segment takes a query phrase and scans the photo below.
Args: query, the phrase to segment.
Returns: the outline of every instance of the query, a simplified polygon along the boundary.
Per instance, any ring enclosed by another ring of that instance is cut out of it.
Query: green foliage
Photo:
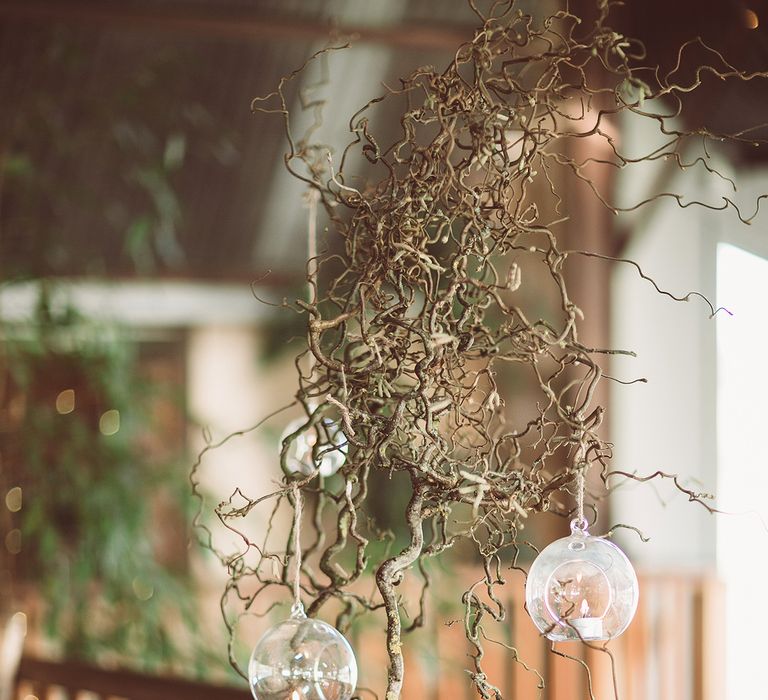
[[[160,497],[179,530],[189,501],[182,462],[157,464],[140,447],[150,429],[151,403],[162,389],[143,382],[137,373],[135,348],[114,329],[88,323],[68,308],[54,314],[47,295],[43,293],[34,323],[4,327],[6,358],[13,433],[3,451],[6,486],[21,485],[24,505],[14,518],[22,534],[22,549],[15,558],[16,578],[33,584],[44,602],[43,629],[66,657],[98,661],[108,658],[146,670],[159,667],[187,668],[201,658],[192,634],[195,626],[194,597],[182,563],[174,570],[160,561],[150,534],[175,524],[156,522]]]
[[[206,47],[143,36],[131,41],[115,41],[100,33],[67,26],[45,27],[32,25],[23,31],[43,50],[21,58],[18,65],[0,66],[0,102],[7,97],[9,105],[0,115],[3,143],[0,147],[0,179],[2,183],[2,225],[4,236],[0,269],[5,279],[52,275],[153,274],[193,269],[206,272],[206,249],[197,250],[212,226],[194,208],[201,182],[235,177],[241,149],[237,134],[224,126],[215,101],[200,88],[200,74],[211,59]],[[24,82],[24,90],[15,95],[5,86]]]

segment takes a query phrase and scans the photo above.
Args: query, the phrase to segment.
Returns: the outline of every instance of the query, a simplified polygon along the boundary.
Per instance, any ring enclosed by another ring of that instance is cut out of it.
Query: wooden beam
[[[406,25],[383,27],[335,27],[328,23],[287,16],[267,16],[249,11],[226,10],[212,3],[205,7],[179,3],[169,4],[145,3],[128,5],[84,0],[0,0],[0,18],[51,23],[55,22],[84,25],[98,25],[122,28],[128,27],[185,33],[240,40],[290,40],[323,41],[332,38],[421,50],[433,49],[454,51],[460,44],[472,38],[473,27],[454,25]]]

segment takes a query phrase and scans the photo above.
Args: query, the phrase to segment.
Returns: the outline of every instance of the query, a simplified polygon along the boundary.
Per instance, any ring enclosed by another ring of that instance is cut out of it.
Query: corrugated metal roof
[[[0,192],[0,264],[5,278],[21,275],[164,275],[223,278],[260,276],[267,268],[292,277],[303,267],[303,257],[296,255],[296,240],[302,234],[304,213],[300,206],[301,188],[283,174],[282,156],[286,146],[279,117],[252,116],[250,99],[273,90],[281,76],[302,64],[321,44],[310,39],[206,36],[204,32],[169,32],[152,26],[48,22],[0,18],[0,126],[4,175]],[[394,80],[405,65],[410,68],[436,59],[444,63],[451,53],[362,44],[332,59],[333,82],[327,91],[336,113],[328,116],[329,139],[341,139],[350,113],[381,90],[381,80]],[[398,25],[431,17],[469,21],[464,0],[368,3],[351,0],[224,0],[216,5],[305,18],[335,18],[346,26]],[[289,99],[296,104],[297,83],[288,86]],[[186,0],[189,5],[211,6],[202,0]],[[157,6],[180,6],[157,0]]]
[[[331,22],[368,31],[369,40],[332,56],[324,141],[340,147],[350,114],[381,91],[382,80],[392,84],[419,64],[444,65],[453,54],[455,36],[470,32],[476,20],[466,0],[120,0],[0,0],[0,274],[5,278],[29,275],[150,275],[217,278],[256,278],[271,268],[274,279],[298,280],[304,264],[303,239],[305,212],[300,205],[303,186],[286,175],[281,158],[286,148],[280,118],[250,114],[251,98],[272,91],[280,78],[302,64],[321,44]],[[760,121],[766,98],[747,84],[734,86],[727,99],[692,102],[719,130]],[[384,142],[397,128],[397,116],[386,106],[376,111],[373,126]],[[299,126],[298,79],[287,86],[288,100]],[[541,11],[558,0],[528,0],[521,5]],[[445,47],[421,30],[444,27]],[[743,41],[745,51],[764,46],[759,35]],[[365,178],[366,162],[354,165]],[[419,46],[421,36],[430,49]]]

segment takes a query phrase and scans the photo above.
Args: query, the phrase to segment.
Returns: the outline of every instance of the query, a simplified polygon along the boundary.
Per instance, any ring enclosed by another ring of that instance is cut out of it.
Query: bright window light
[[[754,696],[755,689],[768,687],[768,666],[765,662],[765,647],[760,643],[766,619],[763,607],[768,579],[768,534],[764,523],[768,523],[768,449],[765,437],[768,430],[768,371],[765,364],[768,351],[768,261],[731,245],[719,244],[717,255],[717,303],[733,311],[733,317],[721,312],[717,318],[717,370],[718,506],[725,511],[752,512],[748,515],[719,515],[717,522],[717,557],[719,574],[726,584],[726,674],[727,700],[740,700]]]

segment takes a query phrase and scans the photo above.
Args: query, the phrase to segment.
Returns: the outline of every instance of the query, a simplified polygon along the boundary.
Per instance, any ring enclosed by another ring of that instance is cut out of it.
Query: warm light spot
[[[759,18],[756,12],[750,9],[744,9],[743,14],[743,18],[745,26],[750,29],[757,29],[759,26]]]
[[[39,700],[39,698],[38,697],[34,695],[29,694],[24,697],[24,700]]]
[[[26,395],[21,393],[11,399],[8,405],[8,414],[12,421],[13,422],[17,422],[23,419],[26,411]]]
[[[13,529],[7,533],[5,540],[5,544],[8,551],[12,554],[18,554],[21,550],[21,531],[18,529]]]
[[[12,487],[7,493],[5,499],[6,506],[8,510],[15,513],[21,510],[22,506],[22,491],[21,487]]]
[[[99,421],[99,428],[101,433],[106,436],[110,436],[116,434],[120,428],[120,414],[118,410],[110,409],[103,413]]]
[[[64,415],[72,412],[75,408],[75,393],[73,389],[65,389],[59,393],[56,399],[56,409],[58,413]]]
[[[153,586],[137,577],[135,577],[132,582],[132,586],[134,593],[139,600],[148,601],[153,596],[154,592]]]

